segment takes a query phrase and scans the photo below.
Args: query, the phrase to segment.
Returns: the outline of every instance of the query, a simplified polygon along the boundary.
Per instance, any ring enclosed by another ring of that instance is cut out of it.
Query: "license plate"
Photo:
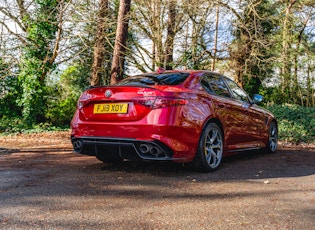
[[[112,103],[108,104],[94,104],[94,108],[93,113],[96,114],[124,114],[128,112],[128,103]]]

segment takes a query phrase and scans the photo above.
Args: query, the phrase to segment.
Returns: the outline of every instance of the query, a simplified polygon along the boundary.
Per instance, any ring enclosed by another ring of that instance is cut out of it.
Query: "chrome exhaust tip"
[[[159,148],[155,147],[151,147],[150,150],[150,154],[151,154],[158,157],[161,153],[161,150]]]
[[[144,154],[145,154],[149,153],[150,149],[149,145],[145,144],[141,144],[139,147],[140,152]]]
[[[74,139],[76,140],[72,140],[73,147],[76,152],[81,153],[83,148],[83,141],[78,139]]]

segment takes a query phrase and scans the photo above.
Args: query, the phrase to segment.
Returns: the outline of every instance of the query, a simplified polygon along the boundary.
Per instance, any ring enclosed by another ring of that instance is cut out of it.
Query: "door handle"
[[[232,107],[228,104],[222,103],[218,103],[217,106],[217,108],[221,108],[221,109],[225,108],[229,108]]]
[[[224,108],[225,106],[225,104],[219,103],[217,105],[218,108]]]

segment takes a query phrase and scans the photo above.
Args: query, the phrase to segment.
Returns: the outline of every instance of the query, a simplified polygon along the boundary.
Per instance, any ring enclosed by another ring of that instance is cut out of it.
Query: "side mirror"
[[[255,94],[253,97],[253,103],[258,104],[262,102],[263,100],[263,96],[259,94]]]

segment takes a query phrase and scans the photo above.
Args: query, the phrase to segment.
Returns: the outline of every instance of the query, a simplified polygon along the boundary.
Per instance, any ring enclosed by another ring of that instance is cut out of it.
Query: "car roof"
[[[176,69],[174,70],[159,70],[152,72],[147,72],[139,74],[136,75],[140,75],[155,74],[157,74],[178,73],[188,73],[192,75],[199,75],[204,73],[215,74],[213,75],[225,76],[219,73],[207,70],[182,70]]]

